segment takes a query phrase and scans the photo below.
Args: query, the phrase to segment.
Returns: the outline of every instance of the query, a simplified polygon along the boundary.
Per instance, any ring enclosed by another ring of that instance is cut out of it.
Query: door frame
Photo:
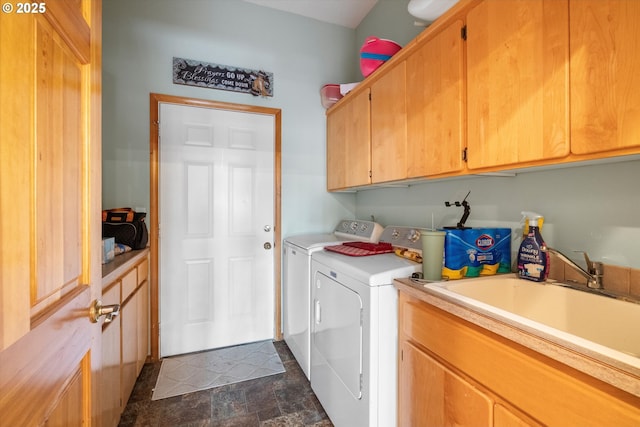
[[[159,207],[158,188],[159,176],[159,111],[160,103],[164,103],[248,113],[271,115],[274,119],[274,290],[274,335],[276,340],[282,340],[281,323],[281,253],[280,249],[281,233],[281,110],[273,108],[215,101],[154,93],[150,93],[150,212],[151,220],[149,224],[150,262],[150,357],[152,361],[159,361],[159,261],[158,244],[159,226],[158,219]]]

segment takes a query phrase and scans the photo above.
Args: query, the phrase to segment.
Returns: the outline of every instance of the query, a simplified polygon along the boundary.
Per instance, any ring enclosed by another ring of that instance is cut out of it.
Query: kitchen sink
[[[462,302],[516,321],[521,317],[617,351],[640,358],[640,335],[637,328],[640,323],[640,304],[582,291],[551,283],[538,283],[520,279],[512,274],[445,282],[427,283],[425,287],[450,296]]]

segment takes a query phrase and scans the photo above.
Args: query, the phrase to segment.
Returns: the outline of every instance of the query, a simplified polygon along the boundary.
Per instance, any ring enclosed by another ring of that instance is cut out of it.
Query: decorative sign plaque
[[[257,96],[273,96],[273,73],[266,72],[261,70],[255,70],[245,69],[193,60],[179,58],[173,57],[173,83],[201,87],[247,93]]]

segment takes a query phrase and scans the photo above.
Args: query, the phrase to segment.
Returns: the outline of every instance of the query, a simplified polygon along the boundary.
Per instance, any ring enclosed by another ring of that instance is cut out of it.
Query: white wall
[[[581,260],[582,255],[571,253],[576,250],[587,251],[592,259],[609,264],[640,268],[640,165],[640,160],[522,173],[512,177],[473,177],[434,181],[404,188],[390,188],[361,191],[357,195],[356,216],[365,218],[373,214],[382,225],[402,225],[431,228],[432,213],[436,227],[455,226],[464,212],[462,207],[445,207],[444,201],[461,201],[469,191],[471,210],[467,226],[508,227],[521,230],[521,210],[535,211],[545,216],[542,234],[547,244],[560,250],[575,260]],[[513,247],[519,246],[519,232],[513,232],[512,237]]]
[[[354,73],[355,31],[295,15],[258,6],[238,0],[107,0],[103,5],[103,207],[127,206],[149,208],[149,92],[278,108],[282,110],[282,235],[331,230],[340,219],[355,217],[355,196],[351,194],[330,194],[326,191],[325,136],[325,112],[320,103],[319,91],[323,84],[350,81]],[[251,69],[262,69],[274,73],[274,96],[266,98],[230,92],[172,84],[172,60],[173,56]]]

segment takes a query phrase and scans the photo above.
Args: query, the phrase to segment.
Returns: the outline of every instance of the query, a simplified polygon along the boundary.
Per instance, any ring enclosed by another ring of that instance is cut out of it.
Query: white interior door
[[[274,117],[267,115],[162,103],[160,107],[159,232],[160,357],[274,338],[274,252],[273,248],[274,198]]]

